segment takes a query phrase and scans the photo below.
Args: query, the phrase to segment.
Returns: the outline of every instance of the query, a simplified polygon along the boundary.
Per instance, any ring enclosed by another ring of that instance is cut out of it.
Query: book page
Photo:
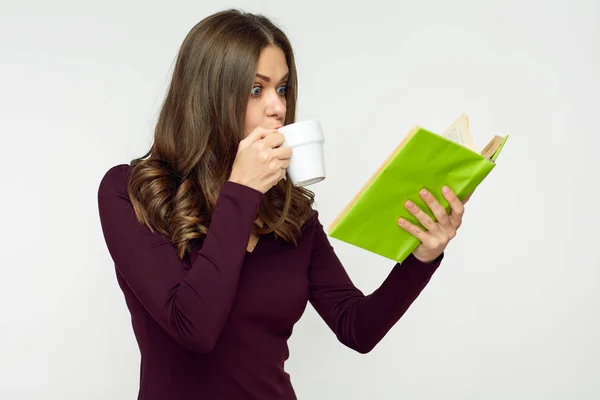
[[[468,120],[467,116],[463,113],[444,133],[442,136],[445,138],[462,145],[474,151],[477,151],[474,143],[471,136],[468,124]]]
[[[483,149],[481,153],[485,158],[489,159],[493,158],[492,157],[500,146],[502,144],[503,138],[497,135],[496,134],[484,149]]]

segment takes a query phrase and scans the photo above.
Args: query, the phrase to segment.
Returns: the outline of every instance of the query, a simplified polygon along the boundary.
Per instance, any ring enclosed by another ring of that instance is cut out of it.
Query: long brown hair
[[[297,94],[297,79],[295,61],[291,45],[285,34],[266,17],[231,9],[218,12],[204,19],[192,28],[181,45],[170,84],[155,128],[153,144],[147,154],[130,162],[132,168],[128,184],[128,193],[139,222],[170,237],[182,259],[189,250],[190,241],[206,235],[211,218],[221,187],[229,177],[238,146],[244,135],[245,114],[260,54],[265,47],[276,46],[284,52],[290,73],[286,93],[286,125],[295,121]],[[292,186],[291,179],[281,181],[263,196],[257,215],[264,223],[264,227],[255,224],[252,230],[258,234],[274,233],[278,237],[295,245],[299,239],[302,227],[312,212],[314,193],[304,188]]]

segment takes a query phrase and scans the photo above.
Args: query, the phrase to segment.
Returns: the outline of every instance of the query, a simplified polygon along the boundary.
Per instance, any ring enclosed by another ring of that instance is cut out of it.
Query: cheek
[[[259,125],[261,116],[260,112],[257,107],[249,102],[246,110],[245,123],[245,130],[244,134],[247,136]]]

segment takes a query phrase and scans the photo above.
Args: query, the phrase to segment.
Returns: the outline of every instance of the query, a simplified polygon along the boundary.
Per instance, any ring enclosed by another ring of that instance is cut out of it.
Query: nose
[[[276,92],[270,93],[266,110],[267,117],[276,118],[281,120],[285,120],[286,106],[285,97],[282,96]]]

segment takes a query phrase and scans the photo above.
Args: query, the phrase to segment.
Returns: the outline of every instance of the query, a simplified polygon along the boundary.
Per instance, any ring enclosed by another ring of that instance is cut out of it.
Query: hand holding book
[[[406,209],[418,220],[422,227],[419,226],[401,217],[398,221],[399,226],[414,237],[419,240],[420,244],[412,253],[417,259],[425,263],[430,263],[439,257],[443,252],[448,244],[456,235],[457,231],[461,225],[464,212],[464,206],[470,197],[470,195],[462,202],[452,190],[447,185],[442,190],[442,194],[451,207],[451,211],[449,215],[445,208],[440,204],[435,195],[431,193],[426,189],[422,189],[419,194],[434,216],[435,219],[411,201],[407,200],[405,204]]]

